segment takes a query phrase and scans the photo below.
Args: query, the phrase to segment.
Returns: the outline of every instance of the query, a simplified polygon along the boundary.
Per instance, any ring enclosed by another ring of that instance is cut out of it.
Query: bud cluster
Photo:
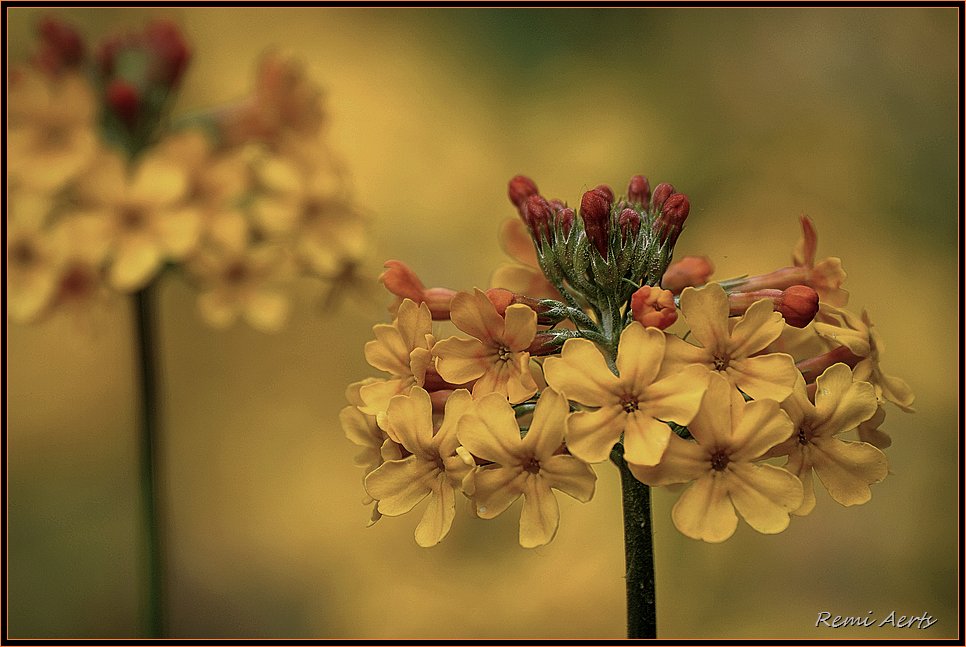
[[[599,185],[583,194],[577,213],[563,201],[544,199],[533,181],[524,176],[516,176],[509,182],[508,196],[517,209],[533,240],[540,266],[550,281],[559,286],[568,285],[592,304],[625,303],[639,286],[659,284],[671,260],[673,249],[690,209],[688,198],[666,183],[659,184],[652,193],[647,177],[637,175],[631,178],[625,196],[616,196],[608,185]]]

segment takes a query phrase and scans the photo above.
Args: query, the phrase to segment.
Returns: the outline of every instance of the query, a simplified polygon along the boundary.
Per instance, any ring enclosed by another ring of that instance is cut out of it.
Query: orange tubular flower
[[[432,350],[436,358],[436,369],[442,378],[452,384],[464,384],[477,379],[473,387],[474,396],[497,391],[514,403],[522,402],[534,394],[537,388],[529,369],[530,354],[526,351],[536,336],[537,314],[526,305],[512,305],[506,308],[505,316],[501,318],[493,304],[481,290],[475,290],[473,294],[459,292],[452,300],[451,319],[459,329],[472,335],[473,339],[450,338],[436,343]]]
[[[378,278],[389,291],[398,297],[395,303],[390,308],[391,312],[397,310],[402,300],[407,298],[416,303],[425,303],[431,312],[433,320],[448,320],[450,316],[450,304],[457,291],[447,288],[426,288],[415,272],[404,263],[396,260],[387,260],[383,266],[387,269]]]
[[[665,329],[673,324],[678,317],[674,302],[674,298],[671,291],[649,286],[642,286],[632,295],[631,306],[634,320],[646,327],[652,326],[661,329]]]
[[[697,287],[705,284],[713,273],[714,267],[710,259],[704,256],[686,256],[670,265],[665,272],[661,281],[661,286],[675,294],[679,294],[685,287]]]
[[[798,328],[803,328],[811,323],[819,309],[819,297],[816,291],[806,285],[795,285],[783,290],[759,290],[751,292],[734,292],[728,295],[729,307],[729,316],[743,315],[753,303],[761,299],[768,299],[773,302],[775,310],[781,314],[786,324]]]

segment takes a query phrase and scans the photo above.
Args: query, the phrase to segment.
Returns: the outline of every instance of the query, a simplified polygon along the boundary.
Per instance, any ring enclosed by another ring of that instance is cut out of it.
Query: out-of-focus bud
[[[661,282],[661,286],[675,294],[679,294],[685,287],[696,287],[706,284],[714,270],[713,263],[705,256],[687,256],[671,264],[664,273]]]
[[[652,205],[655,211],[660,212],[665,202],[675,191],[674,187],[668,183],[659,183],[654,189],[652,198],[653,202]]]
[[[625,245],[628,241],[633,239],[639,234],[641,222],[641,217],[634,209],[626,208],[620,214],[618,218],[618,225],[621,232],[622,241]]]
[[[564,207],[555,214],[555,219],[559,222],[563,232],[564,237],[568,237],[573,227],[575,216],[574,210],[568,207]]]
[[[674,302],[674,296],[670,291],[650,286],[642,286],[631,296],[631,307],[634,320],[646,327],[654,327],[665,329],[674,323],[678,317]]]
[[[742,314],[754,303],[759,300],[766,299],[771,300],[775,310],[781,314],[788,325],[799,328],[803,328],[811,322],[818,311],[819,303],[818,295],[812,288],[802,285],[794,285],[784,290],[770,289],[765,289],[748,292],[735,292],[728,295],[729,305],[729,316],[734,316]]]
[[[124,36],[116,35],[102,42],[98,48],[95,56],[97,65],[101,73],[104,78],[111,78],[114,74],[118,55],[122,49],[129,45],[129,38]]]
[[[627,196],[630,203],[644,207],[649,205],[651,197],[651,189],[647,178],[641,175],[635,175],[630,180],[627,192]]]
[[[667,241],[669,245],[673,247],[689,214],[690,206],[686,195],[677,193],[668,197],[664,202],[659,216],[654,223],[654,229],[663,241]]]
[[[174,22],[166,20],[155,20],[148,24],[144,33],[144,45],[151,53],[151,63],[149,73],[151,80],[169,87],[174,87],[179,84],[190,58],[190,50],[179,28]]]
[[[407,298],[417,303],[426,303],[434,320],[449,320],[451,301],[457,292],[451,289],[439,287],[427,289],[412,269],[401,261],[389,260],[383,265],[386,269],[378,278],[390,292],[398,297],[396,308],[402,300]]]
[[[40,48],[36,57],[36,64],[47,73],[56,74],[66,70],[79,67],[84,58],[84,43],[79,33],[66,23],[49,16],[42,19],[38,25],[38,31],[40,38]]]
[[[527,198],[524,208],[525,221],[529,229],[532,236],[539,246],[544,242],[552,242],[552,231],[551,224],[553,216],[553,211],[549,203],[541,195],[532,195]]]
[[[133,127],[137,122],[142,103],[138,90],[129,82],[117,79],[111,82],[106,91],[106,99],[109,109],[129,128]]]
[[[608,241],[610,225],[610,213],[612,198],[608,199],[608,194],[598,189],[594,189],[583,194],[581,201],[580,214],[584,222],[584,228],[589,240],[600,256],[606,260],[608,255]]]
[[[508,184],[508,196],[510,201],[520,212],[523,216],[523,208],[528,198],[533,195],[538,195],[539,191],[533,180],[526,176],[521,175],[517,175],[510,180]]]

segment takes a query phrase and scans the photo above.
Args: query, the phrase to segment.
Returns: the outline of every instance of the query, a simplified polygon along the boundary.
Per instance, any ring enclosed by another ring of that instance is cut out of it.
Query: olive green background
[[[605,181],[621,192],[634,172],[672,183],[691,198],[692,212],[676,253],[710,255],[721,278],[788,265],[801,212],[813,216],[819,232],[819,256],[842,256],[855,313],[867,307],[888,345],[883,368],[907,380],[918,396],[916,415],[890,408],[884,428],[892,434],[891,474],[863,507],[841,508],[820,491],[817,510],[778,536],[761,536],[743,524],[729,542],[711,546],[685,538],[670,523],[674,493],[655,492],[659,634],[669,638],[936,638],[956,635],[959,491],[957,260],[957,9],[701,9],[545,10],[241,8],[156,10],[76,9],[59,11],[93,40],[161,14],[182,23],[195,52],[177,109],[181,113],[237,98],[247,92],[258,55],[271,44],[297,51],[326,90],[330,140],[351,168],[358,200],[371,220],[372,250],[366,269],[375,277],[384,258],[405,259],[430,286],[483,287],[502,256],[495,238],[498,224],[515,213],[505,197],[506,180],[519,172],[533,176],[545,195],[577,203],[582,191]],[[367,530],[361,476],[337,421],[346,383],[377,373],[366,365],[362,349],[389,300],[378,289],[327,313],[311,306],[311,287],[301,286],[301,307],[281,334],[265,336],[240,325],[224,333],[208,329],[196,313],[191,290],[172,275],[161,286],[164,436],[171,634],[183,637],[497,638],[620,638],[624,620],[622,532],[617,471],[602,463],[596,497],[585,506],[561,495],[561,528],[553,544],[527,551],[516,544],[517,507],[487,523],[460,509],[452,533],[434,549],[418,549],[411,535],[419,514],[386,519]],[[129,637],[140,631],[136,392],[131,301],[120,299],[100,317],[95,334],[80,334],[68,319],[8,328],[8,608],[10,637]],[[929,629],[815,627],[818,612],[884,618],[892,611],[937,618]],[[41,9],[8,9],[11,58],[26,58]]]

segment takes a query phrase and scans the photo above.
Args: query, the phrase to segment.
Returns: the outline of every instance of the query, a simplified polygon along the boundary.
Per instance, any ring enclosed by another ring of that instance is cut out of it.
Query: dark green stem
[[[158,638],[164,636],[163,599],[163,556],[161,534],[163,529],[160,484],[159,420],[160,394],[158,389],[159,373],[155,354],[158,348],[154,301],[156,297],[150,284],[136,293],[136,339],[138,351],[139,380],[141,392],[140,480],[142,501],[145,560],[147,583],[144,605],[146,631],[149,637]]]
[[[636,479],[629,469],[623,457],[623,446],[617,443],[611,454],[611,459],[619,469],[621,478],[624,530],[627,606],[627,638],[656,638],[656,605],[654,560],[649,487]]]

